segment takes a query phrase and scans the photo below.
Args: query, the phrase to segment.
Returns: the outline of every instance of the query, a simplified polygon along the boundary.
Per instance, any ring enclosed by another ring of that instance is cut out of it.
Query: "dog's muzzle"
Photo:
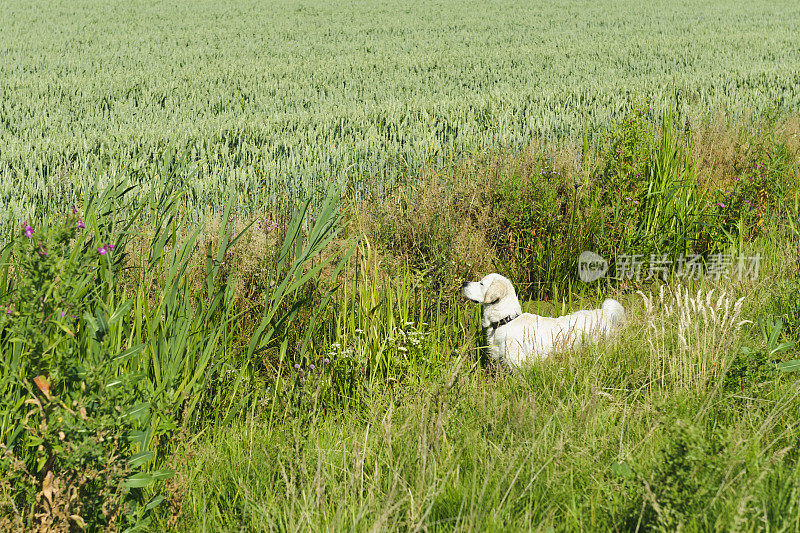
[[[469,300],[474,303],[482,303],[476,299],[471,297],[467,294],[467,290],[470,285],[472,282],[467,281],[463,281],[461,287],[461,292],[463,296]]]

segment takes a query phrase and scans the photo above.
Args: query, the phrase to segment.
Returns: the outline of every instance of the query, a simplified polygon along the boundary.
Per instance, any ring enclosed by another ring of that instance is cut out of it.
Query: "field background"
[[[96,182],[122,175],[146,186],[157,176],[169,176],[191,193],[186,200],[190,213],[221,205],[221,191],[237,190],[241,207],[261,211],[283,198],[323,190],[332,182],[343,183],[359,198],[383,191],[386,185],[443,165],[452,157],[489,148],[526,146],[532,139],[579,138],[584,128],[592,134],[619,117],[633,97],[674,100],[687,118],[700,119],[722,113],[732,116],[800,106],[800,4],[790,1],[636,1],[474,2],[454,1],[263,2],[39,1],[8,1],[0,5],[0,192],[4,217],[19,217],[31,207],[53,203],[68,207]]]
[[[796,2],[484,2],[210,2],[10,0],[0,6],[0,280],[0,530],[345,531],[800,531],[800,298],[800,5]],[[513,373],[486,358],[479,308],[460,296],[461,283],[494,271],[512,278],[524,310],[552,316],[597,306],[608,296],[624,303],[629,323],[615,340],[560,353]],[[626,252],[675,262],[681,254],[760,258],[760,276],[680,278],[577,280],[577,256],[590,249],[612,262]]]

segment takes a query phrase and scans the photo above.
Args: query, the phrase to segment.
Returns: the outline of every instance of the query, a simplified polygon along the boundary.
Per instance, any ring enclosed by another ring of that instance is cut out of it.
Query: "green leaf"
[[[129,459],[129,465],[133,468],[137,468],[144,464],[156,456],[154,452],[145,450],[134,455]]]
[[[149,511],[161,504],[165,498],[163,495],[155,495],[145,506],[145,511]]]
[[[146,344],[143,343],[138,345],[131,347],[122,352],[118,355],[113,358],[114,363],[124,363],[130,358],[139,353],[145,348]]]
[[[141,488],[146,487],[152,484],[155,480],[154,476],[148,473],[138,473],[123,481],[122,485],[126,488]]]
[[[174,475],[174,471],[166,469],[161,469],[159,470],[155,470],[150,473],[155,481],[162,481],[170,478]]]
[[[777,364],[777,369],[783,372],[800,371],[800,359],[796,359],[794,360],[788,361]]]
[[[118,320],[128,314],[131,308],[133,303],[133,299],[128,299],[120,306],[114,311],[108,321],[108,324],[111,325],[115,324]]]
[[[778,353],[792,349],[795,345],[795,343],[793,342],[785,342],[772,349],[770,352],[771,355],[774,355]]]
[[[141,421],[146,418],[149,413],[150,407],[150,402],[143,402],[135,405],[126,411],[121,415],[121,418],[132,418]]]

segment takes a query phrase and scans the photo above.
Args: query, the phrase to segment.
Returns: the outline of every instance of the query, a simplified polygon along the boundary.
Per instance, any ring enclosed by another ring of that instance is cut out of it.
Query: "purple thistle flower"
[[[106,255],[107,251],[106,247],[105,246],[101,246],[103,247],[98,248],[98,253],[101,255]]]
[[[84,223],[81,219],[79,219],[77,225],[78,228],[83,229],[85,228],[85,224]]]

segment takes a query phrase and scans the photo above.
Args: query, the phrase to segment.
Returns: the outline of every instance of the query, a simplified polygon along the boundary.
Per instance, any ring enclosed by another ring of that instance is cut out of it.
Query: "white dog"
[[[523,313],[512,284],[508,279],[498,274],[489,274],[479,282],[463,282],[462,294],[470,300],[483,306],[482,324],[486,331],[489,354],[494,361],[515,368],[546,357],[556,351],[567,350],[587,340],[595,341],[614,332],[626,320],[624,307],[616,300],[606,299],[600,309],[579,311],[572,314],[556,318],[544,317],[528,313]]]

